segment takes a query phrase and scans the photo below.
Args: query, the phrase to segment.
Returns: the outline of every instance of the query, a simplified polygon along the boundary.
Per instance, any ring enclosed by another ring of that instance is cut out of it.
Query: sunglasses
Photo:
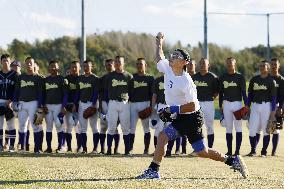
[[[170,58],[173,59],[178,59],[182,60],[185,58],[183,56],[177,53],[172,53],[171,55],[170,53]]]

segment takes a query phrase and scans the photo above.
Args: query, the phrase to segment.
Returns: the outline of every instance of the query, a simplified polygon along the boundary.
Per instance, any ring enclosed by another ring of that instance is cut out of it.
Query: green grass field
[[[162,163],[160,170],[162,177],[161,181],[139,181],[132,178],[142,172],[149,164],[152,158],[140,155],[143,151],[142,127],[138,126],[134,153],[134,157],[112,156],[103,156],[72,154],[53,154],[49,155],[45,154],[35,156],[34,154],[0,153],[0,188],[219,188],[284,188],[284,145],[283,134],[281,134],[277,157],[268,156],[267,158],[255,157],[253,158],[245,157],[246,162],[250,172],[249,179],[243,179],[240,174],[229,169],[225,164],[205,159],[197,158],[186,156],[176,156],[169,158],[165,158]],[[225,133],[225,129],[219,126],[218,121],[216,121],[216,132],[215,147],[223,152],[226,152]],[[241,151],[243,155],[249,152],[248,130],[244,124],[244,130],[243,143]],[[57,137],[54,134],[53,141],[54,150],[55,149]],[[120,152],[123,152],[123,140],[121,140],[121,145]],[[91,151],[91,135],[88,140]],[[258,149],[259,153],[262,142],[260,142]],[[192,150],[188,144],[188,153]],[[151,143],[151,153],[154,147]],[[268,151],[271,152],[271,144]]]

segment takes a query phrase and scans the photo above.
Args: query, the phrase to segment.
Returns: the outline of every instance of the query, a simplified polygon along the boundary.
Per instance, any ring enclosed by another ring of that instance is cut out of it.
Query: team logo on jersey
[[[4,80],[0,80],[0,84],[9,84],[14,85],[14,81],[12,80],[6,79],[2,79]]]
[[[256,83],[254,83],[253,90],[267,90],[267,87],[264,85],[260,85]]]
[[[225,81],[223,82],[224,88],[233,87],[237,87],[237,84],[232,81],[231,82]]]
[[[80,89],[90,88],[93,86],[89,83],[87,83],[79,82],[79,85]]]
[[[194,81],[194,84],[199,87],[208,87],[208,84],[206,82],[202,81]]]
[[[45,84],[46,90],[58,88],[58,85],[54,83],[52,84],[47,83]]]
[[[75,90],[76,89],[76,85],[72,83],[70,83],[69,88],[71,90]]]
[[[279,84],[277,82],[275,85],[276,88],[279,88]]]
[[[30,81],[27,81],[21,80],[21,88],[30,86],[34,86],[34,82]]]
[[[112,81],[112,85],[113,87],[120,86],[126,86],[127,84],[127,82],[126,81],[113,79]]]
[[[173,87],[173,81],[170,80],[169,83],[171,84],[168,85],[170,89],[171,88]]]
[[[140,82],[134,81],[134,88],[145,87],[147,87],[147,83],[143,82],[144,81]]]
[[[164,83],[163,82],[159,82],[159,90],[164,90]]]

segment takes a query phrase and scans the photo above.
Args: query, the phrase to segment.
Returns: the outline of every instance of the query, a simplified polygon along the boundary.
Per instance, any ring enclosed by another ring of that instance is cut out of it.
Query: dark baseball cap
[[[10,66],[16,66],[21,67],[21,62],[16,60],[12,62]]]

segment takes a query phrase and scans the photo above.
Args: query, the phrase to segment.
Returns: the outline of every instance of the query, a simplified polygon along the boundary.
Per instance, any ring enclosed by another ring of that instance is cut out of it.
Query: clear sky
[[[180,40],[184,44],[196,45],[199,41],[203,42],[203,0],[85,0],[86,12],[86,30],[87,34],[98,33],[114,30],[140,32],[155,34],[159,31],[163,31],[171,43]],[[36,39],[42,40],[48,38],[52,38],[59,37],[63,35],[80,36],[81,4],[81,0],[0,0],[0,16],[1,20],[0,35],[0,46],[4,48],[15,38],[32,42]],[[208,20],[208,41],[221,45],[230,47],[236,50],[261,44],[266,45],[266,17],[244,16],[209,15]],[[284,0],[208,0],[208,12],[230,12],[253,13],[284,12]],[[271,45],[281,44],[284,45],[284,15],[272,15],[270,19]]]

